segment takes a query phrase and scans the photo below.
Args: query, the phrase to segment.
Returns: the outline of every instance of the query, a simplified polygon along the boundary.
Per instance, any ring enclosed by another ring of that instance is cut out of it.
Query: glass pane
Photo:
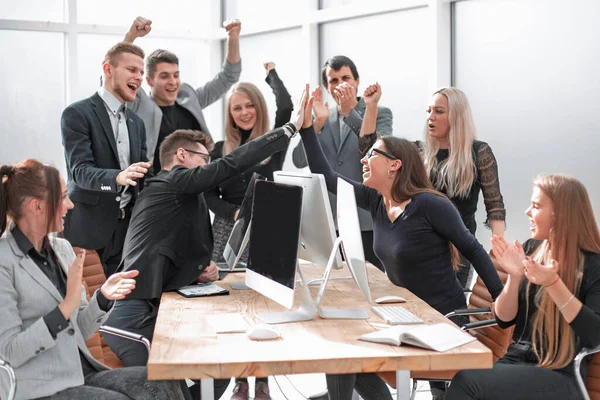
[[[596,21],[600,11],[600,3],[595,0],[583,0],[568,3],[558,0],[546,0],[542,8],[536,0],[493,1],[459,2],[454,7],[455,41],[454,45],[455,85],[463,90],[469,98],[480,139],[489,143],[497,158],[502,192],[507,209],[507,238],[523,240],[529,236],[529,222],[523,212],[528,205],[531,194],[532,178],[538,174],[563,172],[579,179],[586,185],[598,218],[600,214],[600,184],[596,162],[600,138],[597,134],[597,118],[600,101],[600,54],[596,51],[600,36],[600,27]],[[482,243],[489,243],[489,232],[480,228]],[[485,220],[485,208],[480,204],[477,221]]]
[[[225,19],[239,18],[245,26],[258,27],[267,18],[271,21],[288,16],[292,16],[296,19],[299,14],[307,11],[307,5],[304,1],[292,0],[255,0],[251,1],[245,0],[224,0]]]
[[[115,0],[78,0],[78,22],[84,24],[93,24],[112,25],[129,27],[134,19],[140,15],[153,21],[153,28],[163,31],[168,30],[180,32],[184,31],[196,32],[201,31],[211,26],[212,7],[217,7],[217,2],[209,0],[170,0],[168,4],[160,1],[129,0],[125,1]]]
[[[324,9],[343,6],[357,4],[369,4],[371,5],[379,3],[383,3],[385,2],[390,3],[390,0],[320,0],[320,9]]]
[[[334,55],[346,55],[356,64],[360,79],[359,96],[368,85],[377,82],[381,83],[383,95],[380,104],[391,109],[394,117],[393,128],[394,135],[408,138],[413,140],[422,138],[425,119],[425,108],[429,95],[428,90],[432,40],[428,27],[428,8],[420,8],[410,10],[388,13],[362,18],[330,23],[321,25],[321,64]],[[327,95],[330,106],[334,103],[333,99]]]
[[[21,0],[17,1],[7,0],[0,0],[0,19],[9,19],[35,21],[65,22],[65,17],[64,0]]]
[[[0,98],[0,107],[2,114],[0,121],[0,160],[4,163],[13,163],[28,158],[36,158],[57,166],[61,172],[65,173],[63,149],[60,132],[60,118],[65,105],[64,38],[63,33],[33,32],[0,30],[0,41],[3,45],[3,56],[0,65],[0,92],[4,94]],[[38,70],[39,75],[35,73],[34,69]]]
[[[241,54],[243,61],[243,68],[240,81],[251,82],[259,88],[264,97],[268,107],[271,127],[274,123],[276,107],[275,98],[270,87],[265,81],[266,75],[263,63],[271,61],[275,63],[277,72],[291,95],[294,103],[298,100],[306,80],[304,65],[298,61],[298,51],[302,44],[301,29],[294,29],[265,34],[248,36],[240,39]],[[290,156],[285,158],[284,169],[294,169]],[[295,142],[289,146],[290,152],[295,146]]]

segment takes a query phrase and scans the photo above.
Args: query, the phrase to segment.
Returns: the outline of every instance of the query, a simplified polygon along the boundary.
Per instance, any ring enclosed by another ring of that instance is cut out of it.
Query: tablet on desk
[[[177,293],[187,298],[200,297],[210,296],[227,295],[229,294],[229,291],[213,283],[198,283],[198,284],[186,286],[179,289],[177,289]]]

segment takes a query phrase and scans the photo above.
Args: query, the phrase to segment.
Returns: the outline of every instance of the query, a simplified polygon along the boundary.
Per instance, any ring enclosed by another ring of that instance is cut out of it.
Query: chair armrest
[[[7,400],[13,400],[15,396],[17,383],[15,373],[13,369],[8,362],[5,361],[0,359],[0,369],[1,369],[5,370],[8,375],[10,384]]]
[[[462,326],[461,329],[465,331],[484,328],[486,327],[493,326],[497,325],[497,321],[492,319],[492,320],[477,321],[477,322],[468,323]]]
[[[134,341],[143,344],[146,348],[149,355],[150,349],[150,342],[147,338],[142,335],[136,334],[123,330],[108,326],[101,326],[99,329],[100,333],[104,333],[113,335],[122,338]]]
[[[580,352],[575,356],[574,361],[574,369],[575,375],[579,389],[584,399],[585,400],[590,400],[590,398],[586,388],[585,383],[581,374],[581,364],[584,358],[590,355],[600,352],[600,346],[596,346],[598,347],[592,349],[582,348]]]
[[[459,309],[449,313],[444,316],[447,318],[459,315],[472,315],[483,314],[487,314],[491,313],[491,309],[488,307],[486,308],[481,308],[463,309]]]

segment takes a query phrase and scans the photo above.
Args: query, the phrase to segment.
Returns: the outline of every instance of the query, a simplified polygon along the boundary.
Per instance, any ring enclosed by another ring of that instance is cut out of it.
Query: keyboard
[[[424,323],[424,321],[412,313],[401,306],[373,306],[372,310],[387,323],[391,325],[410,324],[415,324]]]

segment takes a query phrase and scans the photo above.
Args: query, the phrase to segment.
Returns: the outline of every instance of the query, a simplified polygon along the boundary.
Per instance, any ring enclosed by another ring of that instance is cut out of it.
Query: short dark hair
[[[148,57],[146,61],[146,68],[147,74],[151,79],[156,71],[157,64],[162,63],[167,63],[179,65],[179,61],[177,56],[173,53],[169,51],[161,49],[157,49],[151,53]]]
[[[210,153],[213,148],[213,143],[212,139],[209,135],[197,130],[176,130],[165,138],[160,146],[159,155],[161,166],[171,165],[172,156],[174,155],[178,148],[185,148],[198,143],[202,144]]]
[[[340,70],[342,67],[346,66],[350,68],[352,74],[354,79],[357,80],[359,79],[359,75],[356,67],[353,61],[349,58],[345,56],[341,55],[336,55],[338,56],[331,57],[324,65],[322,69],[322,82],[323,86],[328,87],[328,81],[326,71],[327,73],[327,66],[336,71]]]
[[[143,50],[138,46],[131,43],[119,42],[109,49],[106,54],[104,59],[104,63],[108,63],[113,66],[117,66],[118,59],[121,54],[126,53],[130,53],[138,56],[144,59],[145,55]]]

